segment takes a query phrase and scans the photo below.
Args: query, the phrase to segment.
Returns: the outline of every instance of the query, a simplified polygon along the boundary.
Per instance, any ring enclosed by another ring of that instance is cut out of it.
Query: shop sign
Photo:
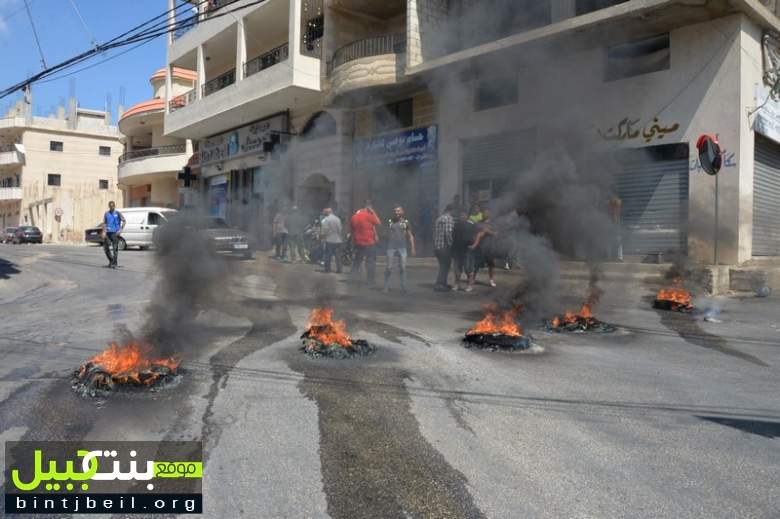
[[[205,139],[200,144],[200,159],[201,165],[206,165],[251,154],[263,153],[263,145],[267,142],[273,142],[274,137],[286,132],[287,114],[279,114],[243,127]]]
[[[759,107],[756,111],[753,127],[755,131],[779,143],[780,143],[780,102],[770,97],[770,93],[768,89],[761,85],[757,85],[755,93],[756,102],[756,106]]]
[[[436,160],[437,148],[437,124],[428,127],[415,129],[384,135],[363,139],[356,140],[354,146],[354,161],[356,165],[364,165],[368,164],[383,165],[406,163],[421,163],[431,160]]]

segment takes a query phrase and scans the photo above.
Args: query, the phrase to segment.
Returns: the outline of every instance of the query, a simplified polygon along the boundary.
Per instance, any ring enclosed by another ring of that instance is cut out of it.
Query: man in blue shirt
[[[126,222],[124,216],[119,212],[115,210],[115,201],[109,201],[109,210],[104,214],[103,221],[101,225],[102,229],[103,243],[105,253],[109,261],[108,268],[117,268],[118,251],[119,239]]]

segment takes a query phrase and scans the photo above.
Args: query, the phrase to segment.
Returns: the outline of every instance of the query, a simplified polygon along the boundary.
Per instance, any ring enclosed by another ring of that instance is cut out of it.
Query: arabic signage
[[[606,141],[617,141],[643,139],[647,143],[657,140],[662,140],[666,135],[676,132],[680,127],[679,123],[675,123],[668,125],[662,125],[657,116],[643,125],[641,118],[633,119],[629,117],[625,117],[614,126],[604,129],[596,129],[600,138]]]
[[[201,141],[200,146],[200,165],[206,165],[251,154],[264,154],[263,147],[264,143],[272,141],[272,135],[286,132],[287,114],[280,114],[231,131],[217,135]]]
[[[753,129],[776,142],[780,143],[780,103],[771,97],[768,89],[762,85],[757,85],[755,90],[756,106],[759,107],[756,112],[753,124]]]
[[[202,479],[203,475],[202,442],[42,442],[6,442],[5,455],[5,512],[9,514],[32,514],[133,513],[202,514]]]
[[[354,146],[354,161],[357,166],[368,164],[377,165],[388,165],[406,163],[421,163],[436,159],[437,152],[438,130],[436,124],[428,127],[415,129],[384,135],[363,139],[356,140]]]

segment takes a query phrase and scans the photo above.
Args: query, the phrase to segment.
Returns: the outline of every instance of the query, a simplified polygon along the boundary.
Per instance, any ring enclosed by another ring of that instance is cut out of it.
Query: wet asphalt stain
[[[411,400],[404,383],[407,376],[401,369],[382,366],[383,357],[342,361],[314,360],[299,354],[289,359],[290,368],[305,375],[299,386],[302,393],[317,404],[320,435],[320,455],[324,489],[328,505],[328,513],[335,518],[396,518],[423,517],[480,518],[484,516],[475,504],[468,490],[466,477],[449,465],[444,458],[423,436],[411,409]],[[341,383],[333,384],[334,377]]]
[[[768,367],[769,365],[759,358],[729,346],[727,340],[722,337],[710,333],[701,328],[693,315],[670,311],[660,310],[656,309],[655,312],[659,315],[662,325],[674,332],[686,342],[694,345],[712,350],[722,354],[731,356],[762,367]],[[650,297],[650,302],[654,299]]]
[[[431,343],[419,334],[379,321],[363,317],[347,310],[340,310],[339,314],[345,319],[348,324],[348,329],[356,331],[365,330],[397,344],[403,344],[402,338],[408,338],[426,345],[427,347],[431,347]]]

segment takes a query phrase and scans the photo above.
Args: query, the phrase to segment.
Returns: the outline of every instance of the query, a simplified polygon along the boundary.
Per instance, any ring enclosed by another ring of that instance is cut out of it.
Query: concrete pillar
[[[168,0],[168,30],[169,28],[168,37],[168,45],[171,45],[174,39],[174,34],[173,29],[176,25],[175,4],[175,0]]]
[[[551,0],[551,22],[554,23],[576,16],[576,0]]]
[[[165,108],[164,106],[165,113],[170,113],[170,103],[172,96],[172,81],[173,65],[169,64],[166,66],[165,89]]]
[[[235,71],[236,82],[240,81],[244,79],[244,64],[247,59],[246,41],[245,32],[245,19],[241,16],[237,21],[236,64],[236,73]]]
[[[205,58],[205,45],[202,44],[197,47],[197,71],[196,98],[200,100],[203,96],[203,86],[206,81]]]

